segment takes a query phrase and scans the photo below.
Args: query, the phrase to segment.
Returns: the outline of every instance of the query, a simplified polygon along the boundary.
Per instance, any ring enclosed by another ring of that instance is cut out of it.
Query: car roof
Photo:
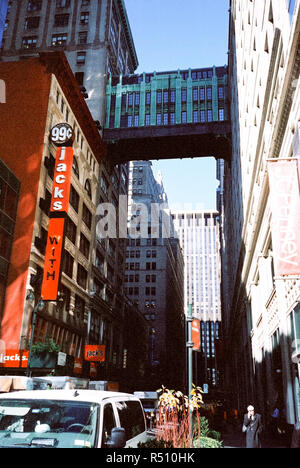
[[[81,401],[96,403],[100,403],[108,398],[118,398],[116,399],[124,398],[128,399],[139,400],[138,398],[131,394],[126,393],[105,391],[91,390],[71,389],[73,390],[43,390],[21,391],[6,393],[0,395],[0,399],[24,399],[45,400],[43,399],[56,400]]]

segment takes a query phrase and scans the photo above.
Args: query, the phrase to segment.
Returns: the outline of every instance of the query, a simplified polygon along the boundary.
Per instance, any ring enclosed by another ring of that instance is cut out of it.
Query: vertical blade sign
[[[44,268],[44,273],[43,278],[41,295],[44,300],[57,300],[60,277],[61,257],[63,248],[64,238],[64,234],[65,216],[68,211],[71,185],[71,181],[74,151],[72,147],[57,147],[56,154],[56,161],[53,181],[52,198],[50,208],[50,216]]]
[[[62,212],[67,213],[68,211],[70,192],[73,160],[73,156],[74,150],[70,147],[63,147],[61,148],[57,148],[56,161],[54,174],[54,178],[50,211],[56,213]]]
[[[64,236],[64,228],[65,218],[50,218],[49,223],[48,235],[45,258],[44,272],[41,295],[44,300],[56,300],[57,298],[58,288],[60,276],[61,255],[63,246]]]

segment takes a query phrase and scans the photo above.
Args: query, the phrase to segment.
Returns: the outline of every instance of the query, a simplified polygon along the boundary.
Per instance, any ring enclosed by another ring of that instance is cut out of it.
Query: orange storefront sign
[[[86,345],[85,348],[84,359],[87,361],[91,361],[104,362],[105,360],[105,345]]]
[[[57,297],[60,274],[61,257],[64,237],[64,228],[65,218],[51,218],[49,221],[48,235],[45,258],[44,271],[41,295],[44,300],[56,300]]]
[[[70,147],[64,147],[60,148],[57,148],[56,155],[56,161],[53,182],[52,197],[50,211],[53,213],[68,212],[70,192],[74,150]]]
[[[9,349],[4,351],[4,352],[0,354],[0,367],[19,368],[25,368],[27,367],[29,351],[21,351],[17,349]]]

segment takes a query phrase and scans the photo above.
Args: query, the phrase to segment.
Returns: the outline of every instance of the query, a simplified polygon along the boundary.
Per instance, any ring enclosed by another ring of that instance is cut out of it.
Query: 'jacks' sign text
[[[70,190],[71,186],[71,181],[73,161],[73,148],[67,147],[57,148],[56,156],[56,160],[53,183],[52,196],[50,211],[55,213],[62,212],[67,213],[69,205]]]

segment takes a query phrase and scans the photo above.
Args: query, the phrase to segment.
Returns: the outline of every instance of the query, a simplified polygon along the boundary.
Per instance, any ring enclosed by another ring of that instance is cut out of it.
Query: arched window
[[[86,192],[91,200],[92,198],[92,194],[90,181],[87,179],[85,183],[85,188]]]
[[[79,180],[79,169],[77,160],[74,156],[73,161],[73,169],[74,173]]]

